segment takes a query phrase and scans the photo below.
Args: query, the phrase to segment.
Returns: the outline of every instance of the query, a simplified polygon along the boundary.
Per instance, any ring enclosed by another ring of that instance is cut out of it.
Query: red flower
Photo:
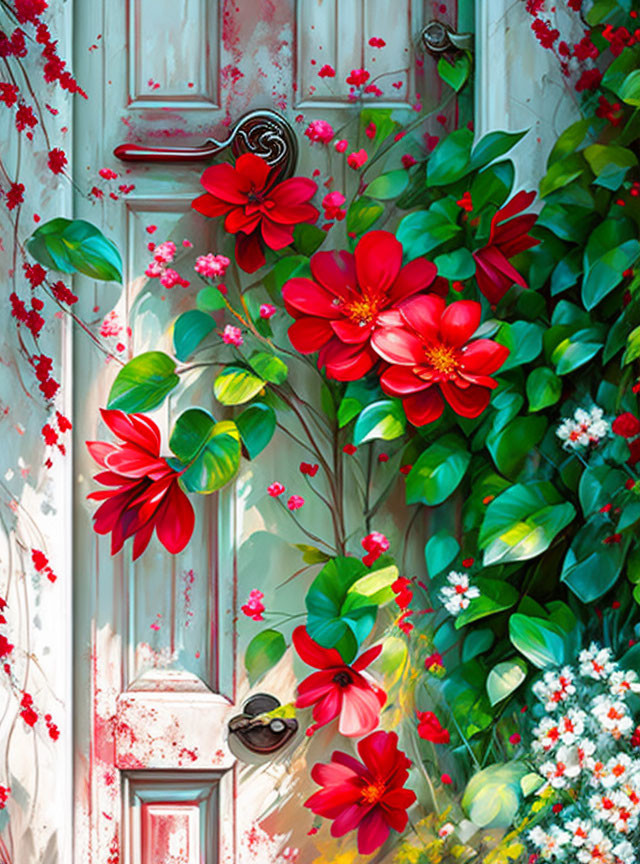
[[[276,251],[292,243],[295,224],[315,222],[319,214],[317,209],[308,203],[318,189],[316,183],[305,177],[294,177],[279,183],[265,160],[254,154],[244,154],[238,158],[234,166],[224,163],[206,168],[200,181],[207,191],[192,202],[194,209],[208,217],[226,216],[224,230],[237,235],[235,251],[237,262],[244,271],[252,273],[265,264],[264,245]]]
[[[442,395],[458,415],[470,418],[478,417],[489,403],[490,391],[498,385],[490,376],[502,366],[510,352],[506,347],[487,339],[479,339],[467,344],[480,323],[481,305],[474,301],[455,301],[445,308],[445,301],[436,294],[409,299],[397,309],[379,316],[381,327],[373,334],[372,345],[379,355],[392,365],[384,371],[380,379],[383,390],[390,395],[401,397],[407,418],[418,427],[439,419],[444,407]]]
[[[358,753],[362,762],[340,751],[333,751],[330,764],[315,764],[310,775],[323,788],[311,796],[304,804],[316,814],[334,820],[331,829],[332,836],[339,837],[358,828],[358,853],[371,854],[387,840],[390,830],[403,831],[408,823],[407,809],[417,800],[414,792],[404,788],[411,763],[397,745],[397,734],[393,732],[376,731],[358,743]]]
[[[430,711],[424,712],[416,712],[418,720],[418,733],[419,737],[435,744],[447,744],[450,740],[450,735],[447,729],[442,726],[434,712]]]
[[[66,155],[62,149],[58,148],[54,148],[49,152],[48,161],[48,166],[54,174],[58,174],[62,172],[67,164],[68,161]]]
[[[319,726],[326,725],[339,715],[339,732],[346,736],[357,737],[369,733],[378,725],[380,710],[386,700],[386,694],[363,670],[379,656],[383,646],[378,645],[366,651],[350,666],[346,664],[337,650],[324,648],[311,639],[304,626],[295,628],[292,636],[295,649],[304,662],[320,671],[311,674],[298,685],[298,696],[295,707],[304,708],[314,705],[313,718]]]
[[[360,239],[353,254],[345,251],[316,252],[310,260],[312,279],[296,277],[285,283],[282,292],[287,311],[297,319],[288,330],[293,348],[304,354],[319,351],[318,366],[325,366],[328,377],[344,381],[357,380],[370,371],[378,359],[370,344],[379,314],[429,286],[436,278],[436,267],[424,258],[418,258],[402,266],[402,246],[391,232],[371,231]]]
[[[503,207],[497,211],[492,220],[488,245],[473,253],[476,264],[476,277],[479,289],[493,305],[498,303],[514,282],[524,288],[528,287],[524,278],[510,263],[508,259],[538,244],[540,240],[530,237],[528,233],[534,225],[537,217],[533,214],[516,215],[530,206],[535,197],[535,192],[526,193],[522,191]]]
[[[613,433],[625,438],[632,438],[636,436],[640,433],[640,420],[631,413],[627,412],[616,417],[612,424],[612,429]]]
[[[194,513],[191,503],[179,485],[179,475],[160,454],[161,439],[159,429],[153,421],[141,414],[127,414],[118,410],[100,410],[103,420],[116,437],[124,443],[115,444],[93,441],[86,442],[92,456],[105,470],[94,476],[96,481],[110,488],[92,493],[87,497],[104,502],[93,515],[95,531],[100,534],[112,533],[111,548],[112,554],[118,552],[129,537],[134,537],[133,552],[134,561],[144,552],[155,528],[159,541],[172,555],[182,551],[190,540],[194,526]]]
[[[371,567],[380,556],[389,549],[390,544],[388,538],[382,533],[374,531],[362,539],[361,544],[364,549],[368,554],[363,557],[363,562],[367,567]]]

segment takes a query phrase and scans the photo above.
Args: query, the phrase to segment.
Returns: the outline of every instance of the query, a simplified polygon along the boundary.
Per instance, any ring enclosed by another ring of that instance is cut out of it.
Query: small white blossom
[[[448,585],[442,588],[440,592],[440,598],[448,612],[455,616],[468,607],[470,600],[480,597],[480,590],[475,586],[470,586],[469,582],[469,578],[467,574],[451,571],[447,577]]]
[[[581,675],[592,678],[595,680],[601,680],[609,677],[614,670],[614,665],[611,661],[611,651],[607,648],[600,648],[593,642],[589,648],[580,652],[579,658]]]
[[[597,444],[610,433],[610,424],[603,416],[603,410],[597,406],[593,406],[589,411],[578,407],[574,413],[573,418],[564,418],[556,432],[557,436],[564,442],[563,446],[567,449],[577,449]]]
[[[624,698],[629,693],[636,693],[640,692],[640,682],[636,673],[632,670],[623,671],[619,670],[611,673],[609,680],[610,691],[612,695]]]
[[[550,671],[545,673],[542,680],[535,683],[533,687],[533,691],[538,698],[545,703],[545,709],[549,712],[553,711],[559,704],[565,701],[576,692],[570,667],[565,667],[558,672]]]

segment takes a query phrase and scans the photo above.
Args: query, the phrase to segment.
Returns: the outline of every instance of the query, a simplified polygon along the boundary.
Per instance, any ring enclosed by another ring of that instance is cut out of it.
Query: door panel
[[[309,782],[302,749],[261,766],[240,764],[228,748],[227,725],[251,692],[242,665],[243,649],[256,631],[251,622],[238,623],[239,607],[251,588],[260,587],[272,608],[298,613],[303,584],[283,585],[299,566],[299,552],[291,547],[292,526],[264,493],[267,484],[308,456],[284,437],[275,440],[258,463],[247,466],[233,488],[196,502],[196,533],[185,553],[172,558],[154,539],[138,562],[132,563],[130,548],[111,558],[108,539],[93,534],[86,498],[95,468],[85,450],[83,441],[107,437],[97,421],[119,363],[103,356],[86,340],[77,339],[74,352],[77,460],[75,577],[76,703],[76,864],[293,864],[297,847],[300,863],[314,860],[310,813],[300,811]],[[91,83],[89,104],[76,124],[76,175],[81,187],[91,188],[103,166],[119,173],[98,204],[78,195],[75,215],[95,222],[122,249],[126,272],[123,289],[77,278],[85,318],[106,321],[107,343],[121,359],[150,348],[172,352],[171,320],[191,305],[184,288],[166,290],[143,274],[150,259],[147,243],[174,240],[178,249],[175,268],[189,279],[195,252],[221,251],[223,239],[212,220],[204,220],[190,209],[205,163],[191,166],[122,164],[112,157],[113,148],[126,141],[158,146],[196,144],[211,135],[221,139],[247,110],[275,107],[302,133],[305,127],[296,117],[329,119],[337,129],[353,111],[344,79],[352,69],[367,66],[383,77],[385,97],[371,102],[393,108],[413,104],[418,93],[427,105],[438,100],[431,60],[414,51],[430,3],[406,0],[390,6],[383,0],[234,0],[95,0],[76,4],[76,38],[79,45],[92,44],[101,33],[99,51],[78,51],[77,76]],[[172,421],[193,400],[217,413],[209,378],[193,370],[187,394],[171,399],[153,415],[166,440]],[[295,696],[292,660],[289,652],[259,686],[285,703]],[[302,138],[298,173],[312,173],[320,152]],[[316,74],[326,62],[336,67],[336,79],[322,79]],[[382,36],[388,45],[383,52],[368,46],[370,36]],[[135,187],[123,195],[120,184]]]

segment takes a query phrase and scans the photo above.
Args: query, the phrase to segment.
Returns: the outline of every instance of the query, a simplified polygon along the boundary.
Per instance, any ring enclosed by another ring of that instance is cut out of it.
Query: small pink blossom
[[[365,135],[371,140],[375,137],[377,132],[377,128],[376,124],[372,120],[365,129]]]
[[[185,238],[182,242],[183,249],[184,248],[193,248],[193,244],[190,240],[186,239]]]
[[[309,124],[304,134],[309,138],[311,142],[318,142],[324,144],[326,144],[330,142],[334,135],[334,130],[330,123],[323,120],[312,120]]]
[[[363,563],[369,567],[385,552],[389,549],[389,540],[384,534],[374,531],[369,534],[361,541],[361,545],[368,554],[363,557]]]
[[[158,262],[152,261],[147,267],[144,274],[150,278],[157,278],[161,276],[164,269],[162,265]]]
[[[305,500],[302,496],[296,495],[291,495],[287,502],[287,506],[290,511],[294,511],[299,509],[305,504]]]
[[[264,620],[262,613],[265,611],[265,607],[262,602],[264,595],[259,589],[254,589],[250,591],[247,603],[241,606],[242,612],[256,622]]]
[[[415,165],[417,160],[410,154],[405,154],[401,157],[401,161],[404,168],[408,169],[414,165]]]
[[[166,241],[155,246],[154,255],[154,261],[161,263],[169,263],[173,261],[176,251],[175,243],[171,241]]]
[[[368,84],[364,89],[364,94],[372,94],[378,97],[382,96],[383,92],[377,85],[373,84]]]
[[[347,149],[348,145],[348,141],[345,139],[341,139],[336,142],[334,146],[336,151],[342,153]]]
[[[113,180],[117,179],[118,175],[116,172],[109,168],[101,168],[98,173],[102,179],[109,180]]]
[[[346,83],[355,87],[364,86],[370,77],[370,73],[364,69],[354,69],[346,79]]]
[[[223,277],[230,263],[229,259],[222,255],[216,255],[209,253],[209,254],[198,257],[194,266],[195,271],[204,277],[213,279],[217,277]]]
[[[368,44],[372,47],[379,48],[383,48],[386,44],[385,40],[379,37],[370,37]]]
[[[347,159],[347,163],[352,169],[357,170],[362,167],[367,160],[368,159],[368,155],[364,149],[360,149],[359,151],[355,151],[350,154]]]
[[[178,272],[171,268],[165,268],[160,276],[160,282],[163,287],[167,289],[171,289],[177,285],[184,288],[189,287],[190,283],[189,281],[182,278]]]
[[[318,73],[318,77],[324,78],[327,77],[333,78],[336,74],[335,70],[330,64],[324,64]]]
[[[260,317],[267,320],[274,316],[276,313],[276,307],[271,304],[265,303],[260,305],[259,313]]]
[[[223,332],[222,337],[223,342],[239,347],[243,344],[243,337],[240,328],[232,325],[226,325]]]
[[[337,191],[333,191],[324,196],[322,203],[325,219],[342,221],[346,215],[346,211],[341,209],[341,206],[345,203],[346,199],[344,195]]]
[[[281,483],[276,481],[269,485],[267,490],[268,494],[272,497],[278,497],[284,493],[286,487]]]
[[[100,334],[103,338],[115,337],[119,335],[123,329],[123,327],[119,322],[117,313],[113,309],[104,319],[101,325]]]

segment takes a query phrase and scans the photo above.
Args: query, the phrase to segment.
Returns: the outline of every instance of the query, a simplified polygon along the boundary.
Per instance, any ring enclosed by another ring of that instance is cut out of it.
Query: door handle
[[[257,694],[249,699],[243,708],[243,713],[234,717],[229,721],[228,728],[230,734],[238,736],[243,745],[254,754],[262,756],[274,754],[283,749],[298,731],[298,721],[294,718],[274,717],[270,719],[264,716],[280,706],[279,700],[268,694]]]
[[[421,31],[420,37],[425,50],[433,56],[437,57],[448,52],[473,51],[474,38],[472,33],[457,33],[449,24],[436,20],[432,20]]]
[[[290,124],[277,112],[266,109],[250,112],[242,117],[236,124],[226,140],[221,141],[211,138],[199,145],[190,147],[150,147],[142,145],[125,143],[115,148],[114,155],[123,162],[166,162],[184,164],[208,160],[230,146],[235,158],[245,153],[252,153],[263,158],[278,176],[283,179],[291,176],[295,168],[298,152],[298,145],[295,133]]]

